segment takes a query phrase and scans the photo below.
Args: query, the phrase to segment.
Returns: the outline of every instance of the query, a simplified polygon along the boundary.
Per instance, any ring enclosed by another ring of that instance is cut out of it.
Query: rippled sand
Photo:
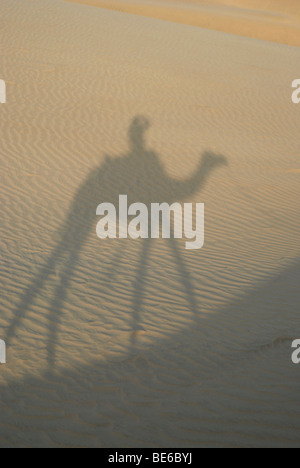
[[[291,83],[299,74],[299,48],[57,0],[36,1],[2,0],[0,78],[7,82],[7,104],[0,106],[1,164],[0,284],[1,288],[0,338],[7,341],[7,364],[0,367],[0,446],[165,447],[277,447],[300,446],[300,390],[299,368],[291,363],[291,342],[300,337],[299,298],[300,255],[299,250],[299,106],[291,104]],[[115,200],[119,193],[127,193],[131,200],[149,203],[156,197],[168,201],[179,200],[206,203],[206,244],[200,251],[185,251],[183,241],[98,240],[94,215],[98,202]],[[139,122],[148,120],[149,128],[143,133]]]

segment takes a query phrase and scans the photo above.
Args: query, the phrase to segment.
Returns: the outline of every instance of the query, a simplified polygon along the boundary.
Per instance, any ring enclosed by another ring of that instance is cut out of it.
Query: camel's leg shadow
[[[184,260],[177,245],[173,235],[170,240],[170,248],[174,255],[174,259],[179,273],[181,277],[181,281],[186,291],[186,298],[189,305],[190,309],[195,317],[197,317],[199,313],[198,307],[193,285],[192,286],[192,281],[190,278],[190,273],[187,268],[185,264]]]
[[[5,339],[7,343],[11,340],[20,324],[25,318],[28,310],[44,286],[49,277],[55,270],[56,265],[61,259],[64,253],[63,249],[58,246],[50,256],[48,260],[45,265],[41,268],[39,272],[25,291],[21,297],[18,305],[14,312],[14,317],[12,322],[6,334],[6,338]]]
[[[134,294],[132,303],[133,315],[133,326],[134,330],[132,334],[132,349],[134,345],[138,331],[143,330],[141,323],[141,312],[145,298],[146,282],[146,277],[150,254],[150,245],[151,239],[145,239],[143,243],[141,255],[139,260],[139,264],[136,273],[136,278],[134,288]],[[197,317],[199,313],[197,302],[192,281],[190,278],[190,274],[186,266],[173,235],[169,241],[171,252],[173,253],[176,266],[181,278],[181,281],[186,291],[186,299],[189,305],[189,307],[194,316]]]
[[[138,267],[136,273],[134,288],[134,292],[132,304],[133,323],[132,342],[133,347],[136,339],[137,333],[144,329],[141,325],[141,312],[143,304],[145,298],[146,282],[146,277],[149,259],[150,253],[150,245],[151,239],[144,239]]]
[[[55,352],[57,344],[58,331],[60,322],[60,317],[62,310],[64,304],[67,296],[67,294],[72,277],[74,274],[75,268],[78,262],[78,253],[75,248],[75,250],[70,252],[68,260],[65,265],[60,276],[60,279],[55,291],[51,305],[49,309],[48,318],[49,327],[48,346],[48,363],[49,367],[53,368],[55,364]]]

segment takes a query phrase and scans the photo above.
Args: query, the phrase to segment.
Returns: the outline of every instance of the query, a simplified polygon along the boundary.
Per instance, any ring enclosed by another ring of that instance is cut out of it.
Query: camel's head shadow
[[[228,161],[226,157],[222,155],[211,153],[213,152],[206,151],[202,156],[202,164],[203,168],[207,169],[207,170],[215,168],[219,166],[227,166],[229,165]]]

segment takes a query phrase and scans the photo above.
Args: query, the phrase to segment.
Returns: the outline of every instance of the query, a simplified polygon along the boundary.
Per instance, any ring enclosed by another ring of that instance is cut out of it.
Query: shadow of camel
[[[201,189],[214,169],[227,163],[223,156],[205,153],[202,157],[195,172],[185,180],[176,180],[168,176],[156,153],[146,148],[145,133],[150,124],[147,118],[139,116],[133,119],[129,129],[129,140],[130,148],[127,155],[120,157],[107,157],[101,166],[91,171],[87,178],[80,187],[75,196],[66,219],[59,232],[59,240],[51,255],[20,299],[19,304],[14,312],[14,318],[8,330],[5,341],[9,343],[34,300],[42,290],[51,273],[59,267],[60,271],[60,278],[51,301],[48,316],[49,327],[48,348],[48,363],[51,368],[55,363],[55,349],[59,323],[59,317],[76,267],[79,261],[79,256],[88,236],[96,224],[96,207],[103,202],[110,202],[117,207],[119,203],[119,194],[127,194],[129,204],[136,202],[143,203],[149,208],[150,204],[166,202],[170,204],[176,201],[183,202]],[[140,321],[139,312],[142,306],[144,294],[145,276],[150,250],[151,239],[144,239],[135,281],[132,305],[133,321],[138,331]],[[192,312],[196,315],[198,311],[193,289],[186,266],[174,239],[170,239],[170,247],[184,286],[186,290],[186,297]]]

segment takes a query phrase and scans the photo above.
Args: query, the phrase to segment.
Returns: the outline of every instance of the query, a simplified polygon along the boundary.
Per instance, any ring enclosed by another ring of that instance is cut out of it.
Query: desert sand
[[[218,1],[214,8],[232,8],[236,24],[246,25],[248,10],[253,3],[258,13],[249,12],[249,19],[260,32],[269,21],[265,39],[274,39],[275,22],[283,34],[274,42],[235,34],[229,17],[227,33],[213,30],[224,28],[213,23],[211,28],[166,21],[160,12],[145,17],[146,8],[157,2],[139,1],[134,15],[60,0],[1,0],[0,76],[7,84],[7,104],[0,104],[1,160],[0,280],[1,284],[0,338],[7,343],[7,364],[0,366],[0,447],[300,447],[300,367],[291,363],[291,342],[300,337],[299,306],[300,246],[299,124],[300,106],[291,103],[292,81],[300,76],[299,35],[294,35],[299,11],[298,2]],[[134,201],[149,203],[155,195],[167,202],[176,200],[180,183],[180,201],[205,203],[205,247],[198,251],[186,251],[182,240],[99,240],[96,235],[96,208],[99,202],[114,200],[124,192]],[[161,2],[174,9],[174,15],[189,3]],[[191,9],[200,7],[194,0]]]

